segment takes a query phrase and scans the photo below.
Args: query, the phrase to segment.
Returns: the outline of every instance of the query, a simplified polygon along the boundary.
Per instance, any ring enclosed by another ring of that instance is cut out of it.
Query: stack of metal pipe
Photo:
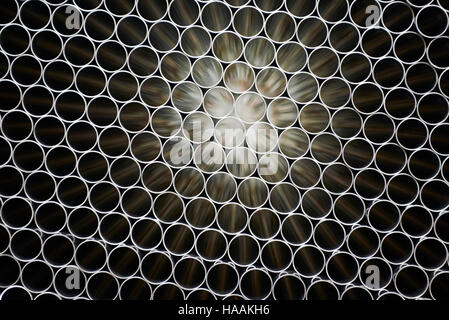
[[[43,299],[176,299],[199,300],[244,299],[315,300],[449,299],[448,247],[449,243],[449,4],[442,0],[220,0],[1,0],[0,11],[0,300]]]

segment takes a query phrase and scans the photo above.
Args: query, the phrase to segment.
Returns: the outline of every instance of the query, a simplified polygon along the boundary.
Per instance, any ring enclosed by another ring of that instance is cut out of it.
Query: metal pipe
[[[226,168],[234,177],[239,178],[247,177],[252,175],[256,171],[257,167],[258,160],[254,152],[249,149],[245,147],[236,147],[229,152],[226,158]]]
[[[330,77],[336,73],[339,67],[340,62],[337,54],[332,50],[328,48],[324,47],[319,47],[314,49],[309,56],[308,63],[309,70],[318,78],[325,78]]]
[[[121,195],[120,206],[125,214],[133,218],[139,218],[145,216],[151,209],[153,205],[152,195],[145,189],[141,187],[137,186],[126,189]]]
[[[322,219],[315,227],[313,233],[313,240],[316,245],[322,250],[328,252],[336,251],[338,249],[343,245],[346,237],[346,232],[343,226],[338,222],[334,220],[328,219]],[[342,252],[344,254],[349,255],[349,254]]]
[[[321,250],[315,246],[306,244],[306,245],[299,247],[295,253],[293,259],[293,267],[302,277],[309,278],[313,277],[321,273],[324,269],[326,260],[325,256]],[[314,286],[312,285],[308,287],[308,290],[316,290],[310,288]]]
[[[42,260],[35,260],[29,262],[23,266],[20,276],[21,282],[25,288],[34,293],[44,292],[51,287],[54,278],[54,274],[52,268]]]
[[[289,176],[292,182],[297,186],[302,189],[308,189],[314,187],[320,181],[321,175],[321,169],[317,162],[316,162],[310,158],[302,158],[297,160],[291,165],[290,169]]]
[[[449,279],[447,271],[441,271],[443,272],[439,272],[434,275],[430,282],[429,290],[430,294],[433,299],[438,300],[447,299],[448,295],[448,291],[446,285],[445,285]]]
[[[159,157],[162,148],[161,141],[154,133],[146,132],[142,132],[137,134],[131,139],[130,146],[130,150],[131,154],[138,162],[143,163],[150,162],[155,160]]]
[[[306,292],[306,287],[304,283],[299,276],[291,274],[284,274],[275,280],[273,285],[272,294],[274,299],[283,301],[288,300],[303,300]]]
[[[417,109],[418,115],[426,124],[435,124],[443,122],[446,120],[449,114],[449,102],[441,94],[433,93],[424,94],[419,101]]]
[[[268,106],[267,113],[267,118],[270,123],[277,128],[284,129],[293,126],[296,121],[298,117],[298,108],[294,102],[289,99],[280,97],[270,102]],[[305,119],[310,118],[304,115]],[[301,111],[305,110],[303,108]]]
[[[351,23],[345,22],[341,22],[334,25],[329,31],[329,42],[333,49],[340,53],[345,53],[353,51],[359,44],[361,36],[359,31],[356,26]],[[357,6],[353,3],[351,6],[350,16],[351,14],[351,20],[353,20],[354,9]],[[360,17],[360,13],[358,12],[354,14],[356,14],[358,19]],[[363,8],[363,15],[365,15],[365,8]],[[363,27],[365,22],[367,20],[363,21]],[[358,27],[361,26],[356,22]]]
[[[243,62],[236,62],[227,66],[224,72],[223,79],[225,85],[228,89],[234,93],[242,93],[247,91],[253,86],[255,79],[255,75],[254,71],[250,66]]]
[[[183,133],[185,137],[189,140],[194,143],[200,143],[209,141],[213,135],[214,131],[214,123],[212,119],[205,113],[199,111],[188,114],[185,118],[183,124]]]
[[[166,79],[171,82],[180,82],[186,79],[189,75],[191,67],[189,58],[181,52],[177,51],[171,51],[163,56],[160,63],[159,68],[162,76]]]
[[[39,86],[34,86],[27,89],[23,94],[23,106],[26,111],[33,115],[38,116],[42,116],[49,113],[53,106],[54,100],[54,96],[52,92],[47,88],[43,86],[37,85]]]
[[[409,260],[413,253],[414,245],[412,241],[406,234],[401,232],[396,231],[388,234],[382,239],[381,244],[380,252],[383,258],[387,260],[390,263],[396,265],[401,264]]]
[[[261,249],[260,256],[261,264],[269,270],[275,272],[279,272],[284,270],[288,268],[291,264],[293,259],[292,256],[292,251],[289,245],[282,241],[278,240],[274,240],[266,243]]]
[[[86,291],[89,298],[93,300],[115,300],[118,295],[119,291],[119,283],[117,279],[111,274],[102,270],[91,275],[87,281],[86,286]]]
[[[217,203],[224,203],[230,201],[235,195],[237,191],[237,184],[234,178],[229,174],[222,172],[216,173],[210,176],[206,182],[206,186],[205,191],[209,198],[213,201]]]
[[[108,162],[105,156],[99,152],[93,151],[91,152],[85,153],[78,158],[76,168],[79,175],[84,179],[90,182],[100,181],[105,178],[108,172]]]
[[[397,205],[390,201],[384,200],[380,200],[373,203],[367,212],[368,223],[376,230],[380,232],[389,232],[394,230],[398,225],[400,221],[401,217],[401,213]]]
[[[227,29],[231,23],[232,18],[232,14],[231,9],[224,3],[215,1],[213,2],[209,2],[203,7],[201,11],[201,15],[200,19],[205,28],[212,32],[218,32]]]
[[[200,257],[204,260],[213,262],[221,259],[226,253],[228,247],[228,243],[226,237],[219,230],[211,229],[206,229],[199,234],[196,241],[195,246],[195,250]],[[214,243],[214,246],[210,246],[210,243]],[[209,271],[212,269],[210,267]]]
[[[153,294],[153,299],[156,300],[169,300],[173,301],[180,300],[185,300],[185,295],[182,289],[181,289],[176,285],[173,283],[163,283],[156,287]]]
[[[99,217],[96,212],[91,209],[87,207],[78,207],[72,211],[69,215],[67,219],[67,227],[70,233],[74,236],[81,239],[87,239],[93,236],[98,231],[99,225]]]
[[[416,245],[414,249],[414,257],[416,262],[419,266],[425,270],[436,270],[443,266],[447,262],[448,254],[447,249],[444,243],[440,239],[430,237],[421,239]]]
[[[34,201],[39,202],[44,202],[50,200],[56,192],[56,183],[53,177],[44,171],[35,171],[26,178],[24,182],[24,190],[27,196]],[[58,191],[60,190],[58,185]]]
[[[171,276],[173,272],[173,262],[171,257],[166,253],[158,251],[152,251],[145,255],[141,260],[140,271],[143,277],[152,284],[157,284],[162,283],[168,280]]]
[[[310,144],[310,152],[313,158],[321,164],[325,164],[333,162],[337,160],[340,156],[342,152],[342,148],[340,140],[334,136],[328,133],[323,133],[314,137]]]
[[[221,61],[227,63],[237,60],[243,53],[244,45],[243,41],[239,35],[231,31],[225,31],[227,32],[220,33],[214,38],[212,47],[212,51],[215,57]]]
[[[197,60],[196,60],[192,67],[191,71],[192,77],[196,84],[203,88],[210,88],[218,85],[223,77],[223,68],[218,59],[210,57],[203,57]],[[226,83],[226,70],[225,72],[225,85]]]
[[[187,295],[186,300],[201,301],[212,301],[217,300],[217,297],[210,291],[206,289],[197,289],[192,291]]]
[[[310,139],[308,135],[302,130],[298,128],[288,128],[281,133],[278,139],[278,144],[280,152],[288,158],[292,158],[294,159],[299,158],[307,153],[310,147]]]
[[[343,139],[348,139],[356,136],[362,129],[362,120],[360,114],[356,111],[352,109],[348,108],[341,108],[335,112],[332,116],[331,121],[331,126],[332,132],[336,134],[339,137]]]
[[[432,211],[436,211],[445,210],[449,205],[449,197],[447,192],[449,192],[449,184],[442,180],[436,179],[427,182],[422,186],[419,195],[420,200],[423,205],[428,209]]]
[[[21,267],[18,261],[12,256],[3,253],[0,257],[0,265],[3,271],[0,277],[0,288],[7,288],[12,286],[19,281],[21,273]]]
[[[267,66],[271,64],[275,58],[275,48],[273,43],[269,40],[263,37],[256,37],[251,39],[246,43],[244,51],[244,57],[247,62],[252,66],[256,68],[262,68]]]
[[[406,298],[418,298],[424,294],[427,290],[429,286],[429,281],[428,276],[425,271],[420,268],[416,266],[410,265],[403,265],[395,275],[394,280],[395,287],[401,295],[402,295]]]
[[[388,30],[382,27],[377,27],[375,28],[367,28],[362,35],[361,42],[361,47],[362,51],[370,57],[374,58],[378,58],[382,57],[386,55],[390,52],[393,45],[393,40],[392,36]],[[404,13],[407,14],[407,12]]]
[[[139,95],[141,100],[145,103],[151,107],[158,107],[163,105],[169,100],[171,91],[169,86],[167,82],[163,79],[158,77],[150,77],[141,82],[139,90]]]
[[[353,193],[348,192],[339,196],[335,201],[332,209],[334,215],[337,220],[344,224],[354,224],[360,221],[364,217],[365,211],[365,203],[360,197]]]
[[[287,83],[287,79],[284,73],[278,69],[273,67],[268,67],[261,70],[257,75],[255,83],[257,91],[266,98],[271,99],[275,98],[282,95],[286,89]]]
[[[135,275],[138,271],[140,264],[140,259],[137,250],[128,246],[124,245],[113,248],[108,254],[107,261],[107,266],[110,271],[116,277],[121,279],[125,278],[129,278]]]
[[[278,215],[274,212],[270,210],[266,209],[261,209],[254,212],[250,217],[248,225],[249,230],[254,237],[261,240],[266,240],[274,238],[279,233],[281,226],[281,221]]]
[[[340,294],[338,289],[336,285],[331,281],[318,279],[318,280],[312,283],[307,290],[306,296],[308,300],[340,300]]]
[[[248,214],[246,209],[240,205],[236,203],[227,203],[220,208],[217,214],[216,219],[217,224],[219,228],[228,234],[238,234],[246,228],[248,224]]]
[[[206,268],[203,262],[195,257],[185,256],[180,259],[174,266],[173,277],[176,283],[184,289],[189,290],[195,289],[201,286],[205,280],[206,272]]]
[[[437,84],[437,74],[433,67],[429,64],[425,63],[417,63],[411,65],[407,70],[405,77],[405,82],[408,88],[409,88],[414,92],[420,94],[424,94],[430,92]]]
[[[306,47],[311,48],[321,46],[325,42],[328,37],[328,29],[326,25],[322,20],[317,17],[310,16],[305,18],[299,23],[297,27],[296,36],[300,43]]]
[[[185,29],[181,35],[180,44],[182,51],[190,57],[198,57],[203,55],[207,53],[211,49],[212,45],[212,40],[210,35],[208,31],[202,27],[196,26],[192,26],[192,27]]]
[[[402,213],[400,224],[402,230],[412,237],[417,238],[423,237],[427,235],[434,227],[436,231],[436,226],[437,220],[435,223],[431,213],[425,208],[421,206],[417,205],[411,205],[404,209]]]
[[[435,5],[430,5],[420,9],[416,16],[416,26],[419,32],[425,36],[431,38],[436,38],[444,33],[448,26],[448,18],[447,14],[444,9],[439,6]]]
[[[142,218],[134,223],[131,229],[130,235],[132,243],[142,250],[148,250],[157,247],[161,243],[162,239],[162,228],[159,222],[153,219],[149,218]]]
[[[131,187],[137,183],[141,175],[140,168],[139,164],[134,160],[130,157],[121,157],[114,160],[110,163],[109,170],[109,176],[112,182],[121,187]]]
[[[412,176],[405,174],[399,174],[394,176],[388,181],[386,191],[388,197],[395,203],[400,205],[404,205],[412,203],[418,196],[419,186],[416,180]]]
[[[42,255],[45,260],[50,266],[55,267],[65,266],[71,262],[74,256],[75,249],[74,244],[72,239],[64,235],[57,234],[49,236],[44,242],[42,249]]]
[[[125,102],[133,99],[137,95],[138,87],[138,81],[136,77],[132,73],[121,71],[115,73],[108,79],[106,87],[109,94],[113,99],[119,102]],[[143,120],[145,119],[142,115]],[[122,107],[121,113],[123,109]],[[123,125],[122,120],[121,123]]]
[[[350,301],[355,300],[355,301],[364,300],[373,300],[373,297],[369,290],[359,286],[350,286],[342,293],[341,300],[346,300]]]
[[[358,262],[356,258],[350,254],[345,252],[337,252],[328,259],[326,266],[326,272],[329,278],[334,282],[338,284],[348,284],[355,280],[358,275],[359,266]]]
[[[157,193],[162,192],[166,190],[170,187],[172,183],[172,179],[173,175],[171,169],[166,164],[162,162],[157,161],[151,163],[144,167],[141,178],[143,184],[146,188],[152,192]]]
[[[85,121],[81,121],[71,124],[67,129],[66,134],[66,138],[68,145],[72,148],[77,151],[86,151],[90,150],[95,146],[97,138],[97,130],[89,122]],[[47,133],[49,142],[54,141],[52,144],[57,144],[56,142],[59,140],[57,136],[58,132],[54,129],[54,124],[50,122],[51,123],[43,123],[42,128],[43,133]],[[55,131],[56,135],[50,131]]]
[[[18,230],[12,234],[10,242],[9,247],[11,253],[17,260],[22,261],[31,261],[37,258],[40,254],[42,250],[42,242],[41,235],[36,231],[28,228],[24,228]]]
[[[301,73],[297,73],[290,78],[287,85],[287,92],[289,96],[295,101],[299,103],[306,103],[311,101],[315,99],[318,94],[318,82],[316,78],[312,75],[304,72],[299,72]]]
[[[449,153],[449,147],[445,141],[443,137],[449,132],[449,126],[445,124],[440,124],[442,125],[435,126],[430,133],[429,143],[431,147],[437,154],[442,155],[448,155]],[[422,132],[423,137],[424,136],[424,132]]]
[[[267,298],[270,294],[272,290],[273,284],[271,276],[267,272],[262,269],[249,269],[243,273],[240,279],[239,285],[240,291],[245,298],[251,299],[262,300]]]
[[[216,87],[208,90],[204,96],[203,106],[207,114],[209,114],[211,117],[220,119],[225,117],[233,112],[234,104],[234,97],[230,91],[223,87]]]
[[[272,152],[274,153],[268,153],[262,156],[259,161],[257,170],[260,177],[268,183],[273,184],[278,183],[284,180],[287,176],[289,172],[289,164],[286,158],[280,154]]]
[[[117,104],[114,100],[109,97],[105,96],[100,96],[94,98],[88,103],[86,113],[87,117],[95,126],[100,128],[107,127],[113,124],[117,119],[118,113],[118,109]],[[78,113],[79,113],[78,117],[82,116],[84,112],[84,107],[81,114],[81,109]],[[77,118],[74,116],[75,120]],[[72,106],[69,107],[73,108]]]
[[[232,23],[233,29],[243,37],[247,38],[255,36],[261,32],[264,24],[265,23],[264,18],[261,12],[257,8],[249,6],[244,7],[239,9],[235,12],[233,18]]]
[[[322,183],[325,189],[334,194],[342,194],[350,189],[354,181],[352,172],[347,166],[342,163],[335,163],[327,166],[323,171],[322,178],[321,176]]]
[[[402,169],[406,166],[407,162],[407,155],[404,149],[399,146],[399,145],[391,143],[386,143],[388,144],[381,145],[376,151],[375,157],[374,161],[377,168],[382,172],[387,175],[396,174],[402,171]]]
[[[385,109],[388,114],[394,119],[400,119],[405,118],[409,116],[414,112],[416,105],[416,99],[414,95],[408,90],[404,88],[399,87],[391,89],[386,95],[385,98]]]
[[[311,221],[306,217],[302,215],[298,214],[293,214],[286,218],[282,223],[281,230],[281,234],[284,239],[290,244],[297,245],[303,244],[309,241],[312,236],[312,231],[313,227]]]
[[[276,53],[276,63],[284,72],[289,73],[294,73],[299,71],[303,69],[306,65],[308,56],[306,51],[299,43],[293,42],[288,42],[281,45],[278,49]]]
[[[267,186],[263,180],[256,178],[247,178],[240,183],[238,187],[237,193],[237,197],[241,203],[245,206],[249,208],[256,208],[260,207],[264,205],[268,199],[269,191]]]
[[[398,36],[394,42],[394,48],[393,46],[394,53],[402,62],[407,63],[411,63],[419,61],[423,57],[426,50],[426,46],[424,40],[420,34],[412,32],[406,32]]]
[[[2,292],[0,296],[0,300],[9,301],[23,301],[32,300],[32,296],[30,292],[26,289],[23,287],[19,285],[14,285],[9,287]]]
[[[216,209],[214,205],[210,200],[206,198],[196,197],[187,203],[184,213],[185,218],[188,224],[192,226],[193,228],[202,229],[209,227],[214,222],[216,214]]]
[[[20,197],[15,197],[6,199],[2,204],[0,213],[1,221],[9,228],[15,230],[27,227],[31,222],[33,218],[34,212],[32,205],[28,199]]]
[[[140,77],[145,77],[153,75],[159,67],[159,58],[157,54],[154,49],[148,46],[141,45],[131,50],[127,57],[127,64],[131,72],[136,75]]]
[[[157,196],[154,200],[153,212],[156,217],[163,222],[174,222],[179,220],[184,212],[184,204],[182,200],[178,194],[170,192],[166,192]]]
[[[379,249],[380,245],[380,238],[376,231],[370,227],[362,226],[354,226],[347,236],[346,242],[349,250],[356,258],[365,259],[372,256],[376,254]]]
[[[367,82],[360,84],[355,88],[351,99],[356,109],[360,112],[365,114],[369,114],[373,113],[377,111],[381,108],[384,98],[382,90],[377,84]]]
[[[286,182],[281,182],[273,187],[270,191],[269,198],[269,203],[271,207],[281,214],[287,214],[293,212],[297,209],[300,204],[301,197],[299,192],[294,185]]]
[[[331,212],[332,208],[332,198],[328,192],[321,188],[315,187],[308,190],[302,195],[301,206],[303,211],[309,218],[314,219],[320,219],[326,217]]]
[[[150,300],[153,294],[151,286],[143,279],[139,277],[133,277],[127,279],[121,283],[119,291],[119,296],[120,300]]]
[[[240,235],[236,235],[230,242],[227,250],[228,255],[232,262],[239,266],[248,266],[253,264],[259,258],[260,254],[260,246],[258,242],[253,238],[247,235],[242,234]],[[241,280],[240,285],[243,283]]]
[[[89,272],[95,272],[101,270],[106,264],[107,256],[107,252],[104,244],[99,241],[91,239],[88,239],[78,244],[75,250],[74,261],[79,268],[84,271]]]
[[[6,138],[11,141],[16,142],[20,141],[25,140],[29,137],[33,130],[33,123],[29,115],[23,111],[17,110],[13,110],[8,112],[2,117],[1,122],[1,131]]]
[[[405,31],[409,29],[413,25],[414,15],[412,9],[408,4],[401,2],[387,4],[383,10],[382,21],[383,25],[392,33],[400,33]]]
[[[90,194],[86,184],[83,180],[75,176],[68,176],[61,179],[56,189],[56,195],[58,200],[63,204],[68,207],[76,207],[82,205],[92,194],[93,188]]]
[[[371,200],[379,198],[384,192],[386,187],[386,183],[385,178],[380,172],[374,169],[364,169],[357,174],[355,178],[354,187],[355,190],[358,195],[365,199]]]
[[[234,292],[240,283],[239,274],[235,266],[232,264],[218,261],[207,271],[206,280],[207,287],[215,294],[219,296],[225,296]]]
[[[101,237],[105,242],[109,244],[116,245],[123,243],[129,238],[131,226],[129,220],[124,215],[117,213],[111,213],[105,216],[100,220],[99,229],[99,233]]]
[[[371,290],[378,291],[379,293],[379,298],[380,298],[382,290],[388,287],[391,282],[393,278],[393,271],[390,265],[384,260],[380,258],[376,257],[371,257],[373,258],[366,259],[361,265],[359,269],[359,278],[363,286]],[[378,270],[379,279],[373,280],[370,277],[374,270]]]
[[[2,224],[0,224],[0,254],[4,253],[7,249],[8,249],[11,237],[10,231],[9,231],[7,227]],[[0,203],[1,205],[1,201]]]
[[[172,254],[176,256],[181,256],[187,254],[194,247],[196,236],[192,229],[187,225],[179,223],[171,225],[164,230],[163,239],[163,247],[167,250]]]

